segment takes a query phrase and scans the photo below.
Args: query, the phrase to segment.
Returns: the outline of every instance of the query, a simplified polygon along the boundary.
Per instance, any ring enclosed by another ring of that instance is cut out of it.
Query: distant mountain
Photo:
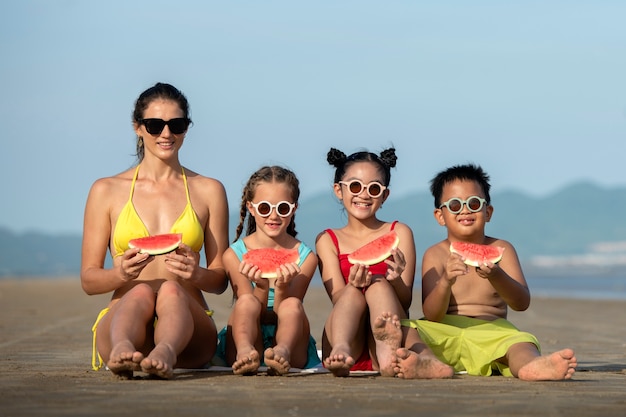
[[[515,246],[521,260],[528,266],[535,256],[549,256],[582,255],[590,251],[593,245],[603,242],[613,242],[617,245],[626,239],[626,223],[620,209],[626,206],[626,188],[604,188],[588,183],[577,183],[547,197],[537,198],[513,190],[492,194],[494,213],[492,220],[487,226],[487,234],[508,240]],[[0,276],[45,276],[78,275],[80,267],[81,235],[50,235],[34,232],[19,234],[0,228]],[[414,232],[418,261],[425,250],[431,245],[445,237],[445,229],[437,224],[432,215],[434,208],[432,197],[426,191],[395,198],[393,194],[380,211],[380,218],[388,221],[399,220],[409,225]],[[329,191],[301,201],[295,219],[299,238],[313,248],[317,234],[326,228],[338,228],[345,224],[346,218],[341,205]],[[231,240],[239,218],[237,212],[232,212],[230,222]]]

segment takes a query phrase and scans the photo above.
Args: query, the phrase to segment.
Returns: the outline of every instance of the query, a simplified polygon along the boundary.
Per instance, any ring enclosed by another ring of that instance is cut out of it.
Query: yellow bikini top
[[[135,184],[138,175],[139,167],[137,165],[131,185],[129,199],[121,211],[116,223],[113,235],[113,243],[115,251],[115,257],[122,255],[129,248],[128,243],[131,239],[150,236],[150,234],[143,222],[137,213],[132,202]],[[187,180],[184,169],[182,169],[183,179],[186,193],[187,203],[182,213],[174,223],[169,233],[181,233],[183,242],[197,252],[201,250],[204,243],[204,231],[191,204]]]

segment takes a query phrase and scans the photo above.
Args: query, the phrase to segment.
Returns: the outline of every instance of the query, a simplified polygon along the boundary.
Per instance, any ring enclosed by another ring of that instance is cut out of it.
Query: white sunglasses
[[[272,204],[267,201],[261,201],[257,203],[249,202],[252,206],[261,217],[269,217],[273,209],[275,208],[277,213],[280,217],[287,217],[291,215],[296,205],[295,203],[291,203],[286,201],[281,201],[276,204]]]
[[[339,184],[345,185],[350,193],[355,196],[357,196],[362,193],[363,189],[367,189],[367,193],[370,197],[375,198],[380,197],[384,191],[387,187],[376,181],[373,181],[367,184],[355,179],[348,182],[344,181],[339,181]]]

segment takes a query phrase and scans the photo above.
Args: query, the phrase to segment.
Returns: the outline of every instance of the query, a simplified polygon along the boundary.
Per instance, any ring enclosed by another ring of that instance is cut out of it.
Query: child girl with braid
[[[303,300],[312,277],[317,267],[317,257],[304,243],[296,239],[295,218],[299,195],[299,182],[293,171],[277,166],[266,166],[253,173],[243,190],[240,214],[240,219],[234,243],[224,252],[223,261],[232,287],[235,303],[226,327],[219,334],[218,354],[231,366],[235,374],[254,375],[262,364],[267,365],[269,375],[284,375],[292,368],[309,368],[320,364],[314,339],[310,336],[310,325],[303,306]],[[277,279],[262,278],[259,268],[242,260],[243,254],[250,250],[259,248],[298,249],[300,262],[280,265]],[[245,218],[248,217],[246,236],[241,238]]]
[[[332,310],[325,324],[322,341],[324,366],[336,376],[348,376],[350,371],[377,370],[383,376],[396,376],[395,367],[396,357],[409,332],[414,332],[413,344],[406,347],[417,354],[413,373],[406,372],[401,376],[409,378],[441,378],[453,376],[453,369],[438,360],[430,350],[420,339],[415,329],[400,326],[400,319],[405,318],[411,304],[416,261],[415,249],[412,231],[407,225],[397,221],[387,222],[378,218],[377,213],[389,195],[390,169],[396,165],[395,148],[386,149],[379,155],[367,151],[357,152],[349,156],[332,147],[327,155],[327,161],[336,168],[333,188],[336,198],[340,201],[347,216],[347,224],[339,229],[327,229],[317,237],[316,248],[319,258],[319,268],[325,288],[333,304]],[[395,229],[400,239],[399,246],[386,261],[370,266],[349,263],[347,254],[390,231]]]

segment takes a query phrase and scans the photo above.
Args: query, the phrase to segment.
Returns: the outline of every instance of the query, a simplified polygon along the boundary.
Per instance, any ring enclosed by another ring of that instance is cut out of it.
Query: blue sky
[[[494,192],[512,189],[543,196],[581,179],[607,187],[626,186],[623,169],[626,152],[626,2],[618,1],[315,1],[146,1],[10,0],[0,5],[0,115],[4,153],[0,166],[2,203],[0,226],[18,232],[81,233],[84,203],[91,184],[99,177],[113,175],[133,165],[134,137],[129,118],[138,93],[160,80],[178,86],[189,98],[194,122],[180,155],[184,166],[224,182],[232,208],[238,205],[242,186],[252,172],[264,164],[281,164],[294,169],[301,181],[303,198],[331,188],[333,171],[324,158],[331,145],[348,153],[365,148],[377,152],[393,144],[399,156],[397,169],[392,172],[391,190],[395,195],[427,190],[429,178],[452,163],[479,162],[491,175]]]

